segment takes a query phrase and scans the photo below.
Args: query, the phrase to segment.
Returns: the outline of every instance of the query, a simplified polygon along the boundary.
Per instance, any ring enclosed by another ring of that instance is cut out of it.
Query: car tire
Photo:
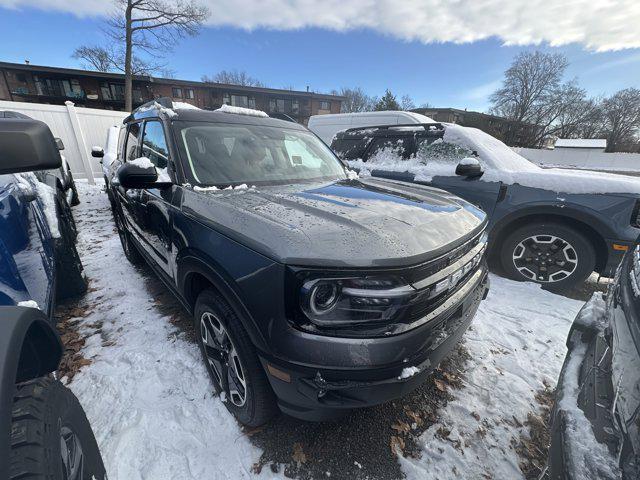
[[[231,307],[218,293],[212,290],[205,290],[198,297],[195,308],[194,325],[196,336],[207,370],[217,392],[221,397],[227,408],[241,424],[251,427],[256,427],[264,424],[278,413],[276,398],[252,343],[240,320]]]
[[[21,479],[82,480],[89,479],[106,480],[105,468],[92,429],[78,400],[73,393],[59,382],[47,377],[43,377],[16,385],[11,414],[11,446],[9,464],[9,479]]]
[[[112,206],[112,211],[117,230],[125,256],[130,263],[135,266],[138,266],[142,264],[144,260],[132,240],[131,235],[126,229],[121,216],[117,210],[117,209],[114,203]]]
[[[77,237],[77,226],[70,206],[66,198],[64,191],[60,188],[58,188],[56,198],[56,206],[59,222],[63,224],[63,229],[70,237],[75,244]]]
[[[590,241],[581,233],[570,227],[554,223],[542,223],[520,227],[506,237],[502,244],[500,252],[501,263],[506,275],[513,279],[523,281],[532,281],[542,284],[545,289],[556,291],[562,291],[582,282],[595,270],[596,256],[594,248]]]
[[[69,205],[73,206],[77,206],[80,202],[79,196],[75,182],[72,174],[70,170],[69,173],[69,180],[70,188],[72,191],[71,204]]]
[[[55,239],[56,283],[56,295],[58,299],[64,299],[80,295],[86,292],[87,288],[87,280],[83,270],[83,266],[76,248],[76,240],[77,234],[75,222],[70,209],[64,197],[58,197],[58,204],[59,208],[58,213],[60,237]]]

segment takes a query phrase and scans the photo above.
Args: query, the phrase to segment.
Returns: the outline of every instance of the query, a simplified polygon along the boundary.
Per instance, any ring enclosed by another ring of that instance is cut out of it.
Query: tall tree
[[[374,108],[376,111],[397,110],[401,110],[401,107],[396,98],[388,88],[384,94],[376,103]]]
[[[604,122],[603,131],[607,137],[607,151],[611,152],[620,151],[625,144],[637,143],[640,130],[640,90],[636,88],[627,88],[616,93],[602,102],[602,107]]]
[[[349,113],[371,111],[374,109],[375,102],[374,102],[373,98],[368,95],[359,87],[350,88],[346,87],[342,87],[339,91],[334,90],[330,93],[344,97],[346,99],[342,102],[341,113]]]
[[[195,35],[209,14],[208,9],[196,0],[114,0],[114,12],[108,22],[108,28],[106,32],[112,41],[114,52],[123,52],[115,55],[117,59],[122,58],[122,63],[125,76],[125,110],[132,111],[132,78],[135,73],[136,52],[143,52],[155,58],[164,54],[173,48],[178,41],[186,36]],[[101,60],[96,63],[89,59],[92,57],[83,55],[78,58],[83,58],[98,68],[104,68],[105,64]],[[104,52],[98,52],[98,57],[111,49],[104,49]],[[80,50],[79,54],[88,52],[86,50]],[[116,60],[116,64],[120,65],[120,60]]]
[[[211,77],[205,75],[201,77],[201,81],[208,83],[218,83],[235,85],[246,86],[265,87],[265,84],[259,80],[251,76],[244,71],[233,70],[233,71],[223,70]]]

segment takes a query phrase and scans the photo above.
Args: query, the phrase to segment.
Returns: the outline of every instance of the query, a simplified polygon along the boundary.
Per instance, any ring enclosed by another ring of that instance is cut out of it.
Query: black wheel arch
[[[540,206],[533,208],[519,210],[503,217],[493,225],[490,235],[490,242],[491,246],[501,243],[514,230],[528,224],[541,223],[558,223],[572,228],[585,236],[591,243],[596,253],[596,271],[600,272],[605,268],[608,258],[608,250],[605,238],[615,237],[615,233],[603,222],[595,216],[581,210],[567,206],[555,205],[551,206]],[[496,249],[492,249],[492,256],[498,253]]]
[[[196,252],[191,251],[180,256],[178,260],[177,286],[180,294],[191,315],[193,314],[196,301],[200,293],[207,288],[211,288],[218,292],[229,304],[242,323],[254,344],[259,350],[268,351],[267,343],[262,332],[253,317],[244,304],[239,294],[235,288],[235,283],[229,276],[225,274],[222,268],[215,268],[216,263],[208,258],[204,258]]]
[[[14,306],[0,307],[0,431],[11,432],[11,412],[16,383],[22,382],[46,375],[56,370],[61,359],[63,351],[62,345],[58,335],[47,319],[43,312],[38,309]],[[0,458],[9,458],[10,445],[9,440],[10,435],[3,435],[0,441]],[[0,462],[0,478],[5,478],[4,474],[5,462]],[[8,478],[8,470],[5,477]]]

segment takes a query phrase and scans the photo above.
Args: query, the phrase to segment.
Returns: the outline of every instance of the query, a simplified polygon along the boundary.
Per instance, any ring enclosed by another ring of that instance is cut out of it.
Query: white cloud
[[[279,30],[287,30],[316,27],[340,31],[366,28],[407,41],[465,43],[495,37],[507,45],[530,45],[545,42],[553,46],[577,43],[593,51],[606,51],[640,47],[640,1],[634,0],[423,0],[202,0],[210,7],[212,14],[207,23],[214,26],[230,26],[247,29],[265,28]],[[80,16],[105,14],[111,7],[111,2],[104,0],[0,0],[0,5],[15,8],[28,6],[69,12]]]

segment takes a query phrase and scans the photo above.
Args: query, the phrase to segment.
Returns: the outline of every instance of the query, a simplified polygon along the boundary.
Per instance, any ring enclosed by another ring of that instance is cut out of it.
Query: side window
[[[374,139],[369,150],[368,158],[380,155],[388,155],[399,156],[403,158],[409,158],[412,154],[413,139],[407,136],[408,137],[390,137],[379,137]]]
[[[468,148],[452,143],[446,142],[439,138],[424,138],[418,140],[417,157],[425,163],[431,162],[435,163],[457,165],[463,158],[473,156],[473,152]]]
[[[126,149],[125,160],[129,161],[137,158],[140,156],[139,151],[139,143],[140,127],[140,123],[133,123],[129,125],[126,137]]]
[[[158,168],[163,169],[167,167],[168,155],[168,149],[163,128],[161,123],[157,121],[145,121],[144,133],[142,143],[142,156],[146,157]]]
[[[367,137],[358,139],[350,138],[338,138],[333,141],[332,146],[332,150],[341,158],[345,160],[353,160],[362,158],[370,141]]]

